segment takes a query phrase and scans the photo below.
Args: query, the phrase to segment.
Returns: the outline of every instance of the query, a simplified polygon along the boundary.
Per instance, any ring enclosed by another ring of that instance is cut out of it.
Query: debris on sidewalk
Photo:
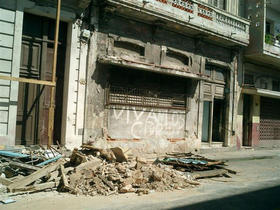
[[[11,198],[5,200],[1,200],[0,202],[4,204],[8,204],[16,202],[14,199],[9,199]]]
[[[167,155],[164,159],[160,161],[158,160],[160,162],[167,165],[172,165],[175,169],[186,172],[203,171],[207,171],[212,170],[212,172],[204,173],[202,173],[206,175],[201,176],[203,175],[197,176],[199,175],[193,175],[194,178],[203,178],[219,176],[224,176],[229,177],[228,173],[235,174],[236,174],[236,172],[232,170],[225,168],[225,162],[208,159],[202,156],[193,154],[191,153],[182,153],[178,154],[174,153],[175,154],[167,154]]]
[[[66,155],[59,151],[51,148],[47,150],[42,147],[23,148],[22,150],[0,151],[0,184],[11,193],[18,192],[35,192],[49,189],[53,189],[78,195],[109,195],[121,193],[128,193],[132,192],[141,195],[156,191],[167,191],[186,188],[200,184],[195,179],[219,176],[231,177],[227,174],[235,172],[225,168],[224,162],[211,160],[205,158],[191,153],[180,153],[168,154],[162,160],[148,161],[141,157],[133,157],[128,155],[128,152],[118,147],[107,149],[96,148],[91,145],[85,144],[79,149],[74,149],[71,154]]]

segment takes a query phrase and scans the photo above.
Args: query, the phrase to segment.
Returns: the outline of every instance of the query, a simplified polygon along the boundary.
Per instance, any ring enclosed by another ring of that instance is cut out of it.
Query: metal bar
[[[115,105],[130,106],[140,107],[144,108],[142,107],[149,108],[153,108],[168,109],[182,110],[185,111],[186,109],[185,107],[181,107],[165,106],[158,106],[146,105],[138,104],[124,103],[108,102],[110,103],[106,106]]]
[[[54,49],[53,59],[52,72],[52,82],[56,83],[56,72],[57,56],[58,42],[59,30],[60,16],[61,4],[61,0],[57,0],[57,4],[56,23]],[[50,147],[52,143],[53,137],[54,120],[54,116],[55,98],[55,87],[51,87],[51,93],[50,104],[49,113],[48,132],[48,147]]]
[[[44,42],[53,44],[55,42],[52,40],[47,40],[35,37],[31,37],[24,35],[22,35],[22,38],[25,39],[31,40],[35,42]],[[58,42],[59,45],[61,45],[61,42]]]
[[[55,87],[56,83],[55,82],[47,81],[32,79],[24,78],[16,77],[12,77],[8,76],[0,75],[0,79],[5,80],[16,81],[24,83],[27,83],[40,85],[44,85],[48,86]]]
[[[24,158],[29,157],[29,155],[20,153],[17,153],[9,151],[1,150],[0,153],[1,156],[4,156],[16,158]]]
[[[49,159],[43,162],[36,165],[37,166],[43,166],[55,161],[63,157],[61,156],[63,155],[57,155],[56,157]]]

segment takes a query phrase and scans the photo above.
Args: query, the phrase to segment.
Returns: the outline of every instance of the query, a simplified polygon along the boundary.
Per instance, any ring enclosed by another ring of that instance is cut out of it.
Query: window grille
[[[175,94],[164,92],[150,90],[131,87],[111,86],[107,88],[107,105],[126,105],[131,106],[152,107],[156,108],[177,109],[181,109],[185,110],[187,107],[187,98],[185,94]]]

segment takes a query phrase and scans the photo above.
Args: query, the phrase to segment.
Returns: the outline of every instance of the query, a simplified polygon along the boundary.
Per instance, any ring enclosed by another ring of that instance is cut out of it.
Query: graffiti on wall
[[[171,113],[167,111],[160,112],[156,112],[152,110],[147,111],[144,107],[141,111],[137,110],[117,109],[110,109],[109,128],[108,126],[110,136],[114,138],[130,138],[134,139],[151,138],[161,139],[174,138],[184,138],[185,118],[185,111],[181,112]]]

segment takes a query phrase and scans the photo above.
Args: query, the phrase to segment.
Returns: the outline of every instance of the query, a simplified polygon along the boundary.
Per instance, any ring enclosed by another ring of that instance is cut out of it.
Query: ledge
[[[144,70],[158,73],[165,74],[182,77],[188,78],[196,80],[202,80],[210,82],[214,82],[207,77],[201,74],[197,74],[193,73],[189,70],[183,69],[177,69],[169,67],[141,62],[125,59],[113,56],[99,56],[97,60],[100,63],[115,65],[120,66],[124,66],[130,68]]]
[[[242,87],[242,93],[253,95],[257,95],[262,96],[273,98],[280,99],[280,92],[276,91],[269,90],[265,89],[263,89],[252,87]]]
[[[174,2],[170,0],[106,0],[106,2],[115,7],[114,11],[122,14],[126,16],[132,16],[140,18],[141,20],[148,19],[151,21],[155,21],[159,19],[166,21],[171,26],[178,30],[180,30],[174,25],[180,25],[184,27],[187,27],[194,32],[190,32],[189,30],[183,29],[181,30],[187,33],[192,33],[192,35],[203,34],[210,36],[208,39],[216,42],[226,43],[229,45],[235,45],[248,46],[249,42],[249,29],[250,21],[234,15],[204,3],[191,0],[186,1],[180,0]],[[128,12],[125,10],[130,10],[134,12]]]

